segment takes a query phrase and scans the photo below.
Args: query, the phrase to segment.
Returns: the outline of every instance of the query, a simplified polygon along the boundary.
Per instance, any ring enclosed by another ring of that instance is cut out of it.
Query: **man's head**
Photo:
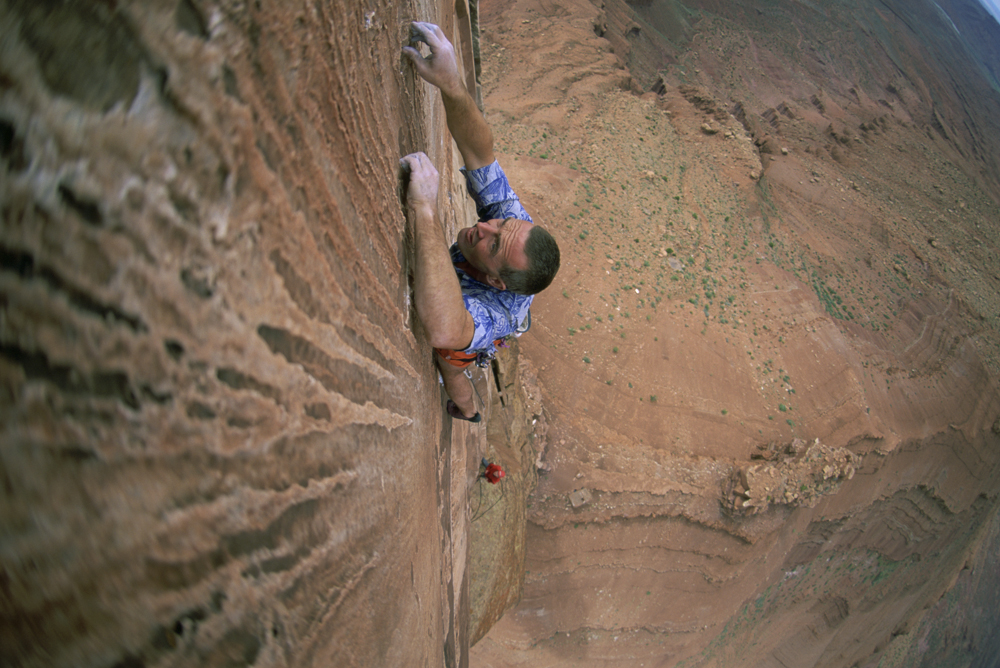
[[[460,231],[457,239],[459,248],[466,259],[480,274],[477,279],[494,287],[526,295],[535,294],[548,287],[558,270],[560,262],[559,248],[552,236],[542,228],[523,220],[510,218],[502,220],[495,219],[478,223],[474,226]]]

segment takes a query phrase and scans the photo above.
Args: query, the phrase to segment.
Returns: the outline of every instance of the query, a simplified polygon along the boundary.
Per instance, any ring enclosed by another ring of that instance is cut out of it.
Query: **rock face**
[[[839,489],[841,483],[854,477],[855,471],[853,454],[845,448],[830,448],[819,443],[819,439],[807,446],[802,439],[795,439],[780,452],[769,446],[764,448],[761,458],[774,462],[741,467],[734,471],[726,487],[723,504],[736,514],[755,514],[765,512],[773,504],[814,507],[823,496],[834,493]]]
[[[492,366],[492,373],[487,420],[487,447],[481,456],[491,461],[499,461],[505,468],[505,477],[497,486],[478,479],[470,493],[469,558],[469,637],[472,644],[478,642],[510,607],[518,603],[524,585],[528,496],[534,490],[538,477],[536,466],[536,449],[544,449],[544,421],[540,393],[535,374],[515,342],[508,350],[500,350]]]
[[[175,0],[95,3],[13,0],[0,4],[0,482],[1,664],[10,666],[459,665],[467,662],[467,488],[482,441],[477,432],[443,422],[436,371],[409,297],[410,261],[397,160],[404,153],[426,150],[442,174],[441,212],[451,232],[473,218],[436,95],[399,57],[411,19],[436,20],[452,38],[473,77],[471,31],[466,3],[352,1],[281,3]]]

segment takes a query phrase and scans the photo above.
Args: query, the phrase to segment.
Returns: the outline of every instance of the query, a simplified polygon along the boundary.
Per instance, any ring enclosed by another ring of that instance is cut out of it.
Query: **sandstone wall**
[[[399,57],[412,19],[437,21],[453,39],[473,73],[467,3],[328,0],[284,3],[232,0],[165,0],[92,3],[0,1],[0,424],[0,635],[0,663],[7,666],[458,665],[467,662],[464,615],[467,464],[465,448],[479,442],[477,433],[443,424],[437,375],[409,298],[410,259],[397,162],[401,154],[425,149],[442,172],[441,209],[451,231],[471,217],[437,95]]]

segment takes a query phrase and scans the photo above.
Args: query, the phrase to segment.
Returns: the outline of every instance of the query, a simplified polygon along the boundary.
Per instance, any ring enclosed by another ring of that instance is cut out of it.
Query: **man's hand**
[[[465,307],[459,282],[448,251],[449,246],[437,215],[437,200],[439,185],[439,174],[426,154],[419,152],[404,156],[400,161],[401,167],[410,174],[407,189],[407,206],[411,211],[415,244],[414,293],[415,306],[433,347],[454,350],[463,350],[469,346],[475,334],[475,325],[470,314]]]
[[[411,44],[422,42],[427,44],[431,52],[425,59],[414,46],[403,47],[402,51],[411,61],[421,77],[447,94],[455,95],[466,90],[458,66],[454,48],[437,24],[414,21],[411,25]]]
[[[477,169],[490,164],[494,161],[493,138],[490,128],[467,88],[458,67],[455,49],[438,26],[430,23],[412,22],[411,27],[411,43],[425,42],[432,52],[425,59],[414,46],[403,47],[403,53],[413,64],[419,75],[429,83],[439,88],[444,106],[449,130],[456,143],[468,169]]]
[[[429,207],[432,211],[436,211],[437,200],[439,185],[439,174],[426,154],[422,152],[418,152],[403,157],[400,161],[401,166],[409,173],[409,182],[407,192],[407,205],[414,210]]]

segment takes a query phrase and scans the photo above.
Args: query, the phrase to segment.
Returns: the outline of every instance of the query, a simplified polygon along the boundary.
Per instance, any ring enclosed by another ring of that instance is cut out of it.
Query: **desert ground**
[[[834,7],[824,14],[773,3],[761,26],[729,19],[709,7],[686,9],[677,3],[601,4],[573,0],[482,2],[483,97],[505,167],[532,215],[553,229],[563,248],[563,267],[554,285],[535,300],[533,329],[521,342],[538,375],[548,427],[537,488],[530,499],[524,597],[473,651],[474,666],[891,665],[886,647],[903,656],[924,610],[940,599],[995,521],[998,411],[998,203],[996,180],[946,132],[930,130],[920,82],[905,88],[880,58],[864,59],[865,40],[832,48],[824,31],[839,20]],[[672,10],[663,22],[687,33],[673,42],[636,39]],[[591,500],[575,507],[569,495],[585,489]]]

